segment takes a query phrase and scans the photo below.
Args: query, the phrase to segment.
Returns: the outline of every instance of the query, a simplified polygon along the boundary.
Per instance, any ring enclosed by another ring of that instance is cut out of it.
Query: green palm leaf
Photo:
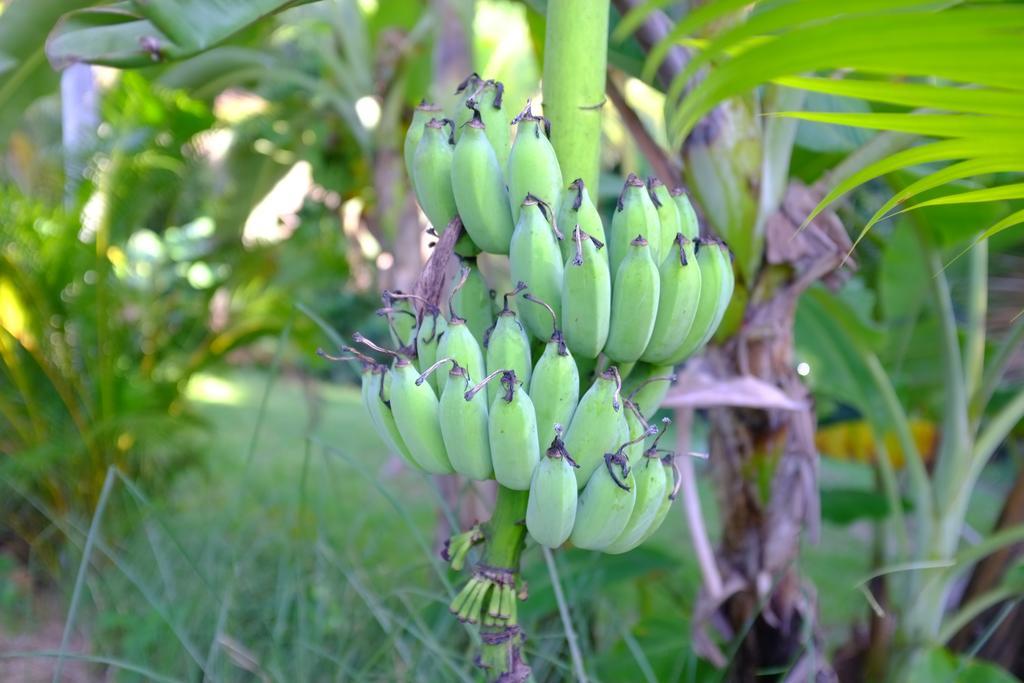
[[[998,201],[1020,199],[1024,198],[1024,183],[1015,183],[995,187],[966,191],[919,202],[903,209],[900,213],[926,207],[973,203],[982,203],[992,201]]]
[[[987,89],[962,88],[898,81],[863,80],[852,78],[839,79],[814,77],[791,76],[773,79],[779,85],[820,93],[916,108],[927,108],[955,112],[1024,117],[1024,92]]]
[[[773,115],[798,120],[920,136],[921,142],[861,168],[836,184],[805,220],[806,224],[836,199],[861,184],[885,174],[923,164],[934,166],[878,209],[861,234],[919,194],[954,181],[999,173],[1024,173],[1024,5],[1012,2],[976,3],[928,0],[801,0],[797,2],[742,2],[738,0],[710,0],[691,11],[650,51],[642,72],[649,81],[674,45],[688,45],[696,52],[684,70],[675,76],[666,93],[666,120],[671,144],[680,146],[697,123],[718,104],[768,84],[878,103],[888,112],[782,112]],[[650,0],[629,11],[618,24],[613,40],[621,40],[637,29],[648,14],[670,3]],[[946,196],[938,203],[983,202],[1011,198],[1015,191],[992,189]],[[1018,213],[987,229],[987,236],[1022,222]]]
[[[948,183],[991,173],[1018,172],[1024,171],[1024,159],[1012,156],[1005,157],[984,157],[955,163],[920,178],[898,192],[880,207],[862,229],[859,240],[878,222],[884,218],[895,207],[922,193],[942,186]]]
[[[976,242],[986,239],[1010,227],[1024,223],[1024,209],[1012,213],[983,232],[976,240]]]
[[[674,143],[680,144],[700,118],[721,101],[745,93],[758,86],[781,77],[835,69],[847,69],[888,76],[920,76],[1008,89],[1024,90],[1024,52],[1020,49],[1024,20],[1024,6],[979,6],[958,8],[942,12],[927,11],[896,13],[885,12],[866,16],[842,17],[823,23],[784,32],[769,40],[763,40],[713,69],[675,108],[672,99],[668,98],[670,132]],[[681,92],[686,84],[673,82],[673,89]],[[713,39],[708,49],[715,50]]]
[[[668,99],[676,101],[682,93],[685,86],[698,72],[700,68],[710,63],[721,55],[739,50],[750,41],[762,42],[768,36],[777,31],[786,30],[792,31],[796,27],[812,25],[828,20],[834,20],[840,16],[853,16],[867,14],[887,14],[925,5],[933,5],[935,0],[849,0],[839,4],[831,0],[803,0],[796,3],[781,3],[769,11],[752,14],[749,19],[718,34],[711,43],[692,57],[686,68],[674,81],[667,94]]]

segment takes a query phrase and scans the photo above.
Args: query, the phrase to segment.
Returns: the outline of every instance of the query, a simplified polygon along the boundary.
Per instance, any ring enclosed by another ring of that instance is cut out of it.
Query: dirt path
[[[23,600],[30,604],[26,607],[20,605],[10,614],[0,615],[0,657],[21,652],[53,652],[59,649],[66,617],[65,608],[60,596],[47,589],[29,594],[31,582],[26,576],[23,581],[16,576],[17,570],[2,579],[14,582],[25,596]],[[4,683],[51,683],[56,663],[55,657],[37,657],[0,658],[0,680]],[[109,679],[103,668],[75,660],[65,660],[61,679],[62,683],[103,683]],[[89,641],[79,632],[72,636],[69,652],[84,653],[89,651]]]

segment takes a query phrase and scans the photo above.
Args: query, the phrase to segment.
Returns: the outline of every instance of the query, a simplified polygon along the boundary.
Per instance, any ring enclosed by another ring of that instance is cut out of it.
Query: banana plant
[[[753,374],[784,388],[794,399],[805,400],[808,392],[793,369],[792,326],[797,297],[818,279],[840,284],[836,272],[853,248],[829,207],[842,195],[864,183],[919,164],[932,164],[928,173],[899,191],[858,229],[858,239],[903,203],[908,211],[936,204],[979,203],[1021,196],[1014,174],[1024,170],[1019,147],[1019,109],[1024,83],[1015,65],[1022,53],[1015,35],[1024,20],[1024,8],[1014,3],[932,3],[925,0],[779,3],[712,0],[690,4],[686,12],[667,0],[615,0],[621,17],[613,31],[612,44],[640,43],[649,54],[636,74],[665,91],[665,115],[672,149],[680,149],[689,186],[703,213],[707,230],[727,239],[735,255],[738,279],[734,301],[709,359],[724,375]],[[818,523],[813,414],[712,410],[711,461],[717,470],[724,528],[718,563],[730,569],[732,592],[707,596],[742,642],[730,666],[741,679],[765,667],[811,666],[828,669],[821,659],[811,664],[802,656],[807,626],[813,634],[814,610],[807,610],[794,564],[802,531],[813,539]],[[790,162],[798,121],[857,127],[878,133],[807,187],[790,179]],[[943,450],[957,452],[940,469],[947,486],[969,473],[967,431],[960,418],[943,422]],[[998,185],[913,203],[914,198],[958,180],[1000,173]],[[860,111],[807,111],[818,93],[868,104]],[[1024,220],[1017,211],[976,232],[979,241]],[[964,501],[957,499],[958,511],[940,534],[948,558]],[[726,661],[703,635],[704,654],[724,667]],[[920,625],[935,613],[914,616]],[[946,583],[931,588],[939,598]]]

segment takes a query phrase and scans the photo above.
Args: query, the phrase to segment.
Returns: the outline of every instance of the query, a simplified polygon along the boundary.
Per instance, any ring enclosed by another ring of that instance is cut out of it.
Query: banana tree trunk
[[[814,543],[818,534],[818,456],[813,442],[815,421],[811,395],[795,371],[793,329],[798,298],[806,288],[821,280],[837,285],[837,270],[850,246],[846,233],[834,214],[825,215],[797,235],[798,223],[821,195],[798,184],[792,184],[779,211],[765,222],[766,249],[740,329],[725,343],[708,348],[707,360],[718,380],[750,375],[772,385],[805,407],[797,411],[716,408],[710,411],[710,457],[724,526],[717,560],[731,594],[702,597],[720,604],[719,611],[729,625],[725,635],[741,638],[740,648],[729,664],[731,681],[767,680],[759,671],[801,671],[819,681],[835,679],[824,656],[816,629],[816,605],[812,589],[799,576],[796,563],[804,533]]]

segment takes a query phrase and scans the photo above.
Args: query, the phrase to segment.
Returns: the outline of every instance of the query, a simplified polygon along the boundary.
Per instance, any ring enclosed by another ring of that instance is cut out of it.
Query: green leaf
[[[138,67],[168,59],[179,58],[185,56],[184,50],[175,45],[154,26],[132,12],[129,3],[123,2],[118,4],[71,12],[63,16],[48,38],[46,48],[47,56],[54,67],[60,69],[81,62],[121,67]]]
[[[943,648],[934,648],[916,653],[907,669],[906,676],[907,683],[933,683],[937,681],[957,681],[957,683],[1019,683],[1016,678],[996,665],[953,653]]]
[[[827,78],[796,76],[786,76],[773,80],[779,85],[825,94],[917,108],[928,108],[956,112],[1018,117],[1024,116],[1024,93],[990,89],[961,88],[900,81],[891,81],[843,78]]]
[[[848,17],[792,31],[753,47],[711,71],[689,94],[670,118],[673,144],[679,144],[701,117],[722,100],[738,95],[775,78],[812,71],[841,68],[888,75],[919,75],[1006,88],[1024,88],[1024,57],[1019,49],[1018,31],[1024,27],[1024,6],[970,6],[939,12],[927,11]]]
[[[790,30],[821,20],[834,20],[842,16],[854,16],[864,14],[881,14],[934,4],[933,0],[845,0],[840,5],[831,0],[804,0],[794,3],[780,3],[760,12],[751,15],[749,19],[730,28],[717,35],[712,43],[692,57],[684,70],[674,80],[667,94],[668,100],[675,102],[682,94],[685,87],[704,65],[709,64],[717,57],[734,50],[748,41],[785,29]]]
[[[920,202],[904,209],[900,213],[931,206],[941,206],[958,204],[977,203],[1024,198],[1024,183],[1016,183],[953,194]]]
[[[799,122],[796,143],[800,147],[818,152],[832,153],[837,152],[849,153],[866,143],[871,138],[872,133],[853,128],[836,126],[804,120]],[[804,104],[806,108],[814,110],[829,110],[837,112],[865,112],[869,110],[867,103],[862,101],[811,92],[807,94]]]
[[[822,488],[821,493],[821,515],[824,520],[841,525],[847,525],[860,520],[882,520],[889,516],[890,512],[888,502],[884,494],[876,490],[838,487],[840,488]],[[910,506],[904,504],[905,509]]]
[[[883,342],[882,332],[863,320],[850,305],[821,287],[815,286],[800,298],[795,323],[795,336],[799,357],[809,364],[810,370],[807,380],[817,394],[832,396],[839,400],[855,405],[860,412],[866,415],[877,414],[877,408],[870,399],[874,392],[863,358],[864,348],[874,348]]]
[[[238,85],[241,80],[249,78],[256,80],[264,71],[273,67],[275,58],[263,50],[226,45],[209,50],[171,66],[159,78],[160,83],[170,88],[191,91],[207,84],[230,81],[232,85]],[[220,91],[212,92],[210,88],[204,86],[203,90],[214,96]]]
[[[210,48],[265,17],[295,4],[289,0],[148,0],[144,2],[134,0],[66,13],[50,35],[46,48],[47,55],[54,67],[61,68],[73,63],[82,62],[127,68],[139,67],[156,62],[185,58]]]
[[[6,146],[8,135],[23,117],[24,113],[35,100],[58,89],[59,78],[47,62],[43,48],[45,37],[64,12],[93,4],[91,0],[34,0],[30,2],[8,3],[0,15],[0,150]]]
[[[917,243],[913,230],[899,229],[893,231],[886,239],[875,286],[879,294],[880,316],[884,324],[893,331],[892,337],[900,337],[896,343],[905,344],[900,334],[915,321],[927,299],[930,273]]]
[[[994,156],[1002,154],[1011,155],[1024,153],[1024,140],[1011,141],[951,139],[921,145],[900,151],[867,166],[852,174],[829,191],[803,222],[805,226],[830,204],[847,192],[868,181],[898,170],[921,164],[952,160],[977,158],[986,155]],[[857,238],[862,239],[865,232]]]
[[[801,120],[855,127],[908,133],[926,136],[946,138],[964,138],[982,136],[1019,137],[1024,122],[1021,118],[957,114],[909,114],[818,112],[790,112],[777,112],[771,115],[795,118]]]
[[[769,83],[850,99],[852,103],[859,100],[926,110],[905,112],[786,111],[780,114],[807,123],[943,138],[949,143],[927,143],[877,159],[840,180],[807,218],[805,226],[835,199],[868,180],[919,164],[963,162],[935,171],[884,204],[868,222],[855,243],[902,201],[951,181],[983,175],[1019,171],[1024,163],[1020,132],[1024,120],[1024,51],[1019,50],[1019,36],[1024,27],[1024,5],[1017,3],[947,3],[922,0],[852,0],[837,5],[824,0],[754,3],[746,16],[740,2],[709,0],[681,22],[650,56],[644,73],[651,76],[671,45],[683,40],[701,51],[671,83],[664,103],[671,146],[682,144],[697,122],[715,107]],[[696,29],[721,24],[718,34],[693,41]],[[977,196],[977,201],[996,201],[1002,194]]]
[[[1020,210],[1011,214],[998,222],[986,230],[978,237],[977,242],[986,239],[1004,230],[1019,224],[1024,223],[1024,210]]]
[[[950,165],[915,181],[886,201],[874,214],[861,230],[864,235],[891,210],[901,203],[924,192],[937,188],[951,182],[990,173],[1024,171],[1024,159],[1017,157],[972,159]]]
[[[950,652],[942,648],[936,648],[918,653],[914,656],[906,674],[908,683],[920,683],[938,681],[951,681],[955,679],[956,671],[956,665],[954,657]]]

